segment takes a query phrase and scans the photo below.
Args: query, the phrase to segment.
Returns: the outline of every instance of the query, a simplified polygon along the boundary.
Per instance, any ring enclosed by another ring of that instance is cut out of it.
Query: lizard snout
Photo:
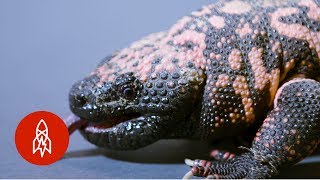
[[[97,83],[98,79],[96,76],[91,76],[75,83],[72,87],[69,93],[69,104],[71,111],[77,115],[78,116],[87,119],[94,119],[93,115],[99,114],[98,112],[100,111],[98,106],[97,105],[96,100],[97,88],[95,84]]]
[[[74,109],[78,109],[83,108],[87,105],[92,103],[88,102],[90,101],[90,99],[89,97],[91,93],[89,90],[85,89],[82,89],[76,88],[70,92],[69,96],[70,106]]]

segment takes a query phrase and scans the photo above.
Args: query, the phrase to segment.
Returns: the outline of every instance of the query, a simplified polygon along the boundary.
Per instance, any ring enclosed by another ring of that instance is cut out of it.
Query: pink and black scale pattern
[[[208,140],[218,140],[228,136],[238,136],[247,131],[255,131],[247,134],[256,134],[249,152],[223,161],[216,161],[195,160],[192,169],[193,175],[215,178],[266,178],[276,175],[282,166],[294,164],[311,153],[319,143],[320,119],[319,97],[320,87],[320,9],[318,0],[293,0],[283,1],[261,0],[256,1],[226,0],[202,8],[182,18],[168,30],[152,34],[113,54],[100,63],[96,70],[83,80],[76,83],[70,91],[70,107],[75,114],[89,122],[89,125],[82,129],[83,135],[91,142],[99,146],[116,149],[134,149],[142,147],[164,138],[192,138]]]

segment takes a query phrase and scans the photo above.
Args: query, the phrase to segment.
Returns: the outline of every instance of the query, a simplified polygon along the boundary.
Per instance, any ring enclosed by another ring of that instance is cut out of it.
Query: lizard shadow
[[[318,154],[318,161],[316,162],[300,163],[293,166],[282,169],[280,174],[276,177],[274,178],[281,179],[304,179],[319,178],[320,176],[319,170],[318,172],[317,169],[320,169],[320,157]]]
[[[128,151],[118,151],[99,148],[94,148],[82,150],[70,151],[65,154],[64,159],[86,157],[101,156],[112,159],[122,161],[138,163],[142,163],[169,164],[183,164],[185,158],[194,159],[208,159],[210,150],[212,150],[212,146],[207,143],[197,141],[181,140],[160,140],[160,141],[147,147],[136,150]],[[294,166],[282,169],[280,175],[275,178],[320,178],[319,172],[315,170],[320,168],[320,153],[319,149],[313,156],[306,159],[301,163]]]
[[[98,148],[93,148],[84,150],[70,151],[65,154],[64,159],[71,158],[85,157],[96,156],[104,156],[107,158],[124,161],[130,162],[141,163],[146,163],[169,164],[179,164],[183,163],[185,158],[194,159],[204,158],[208,158],[210,147],[208,143],[200,142],[196,141],[182,140],[161,140],[153,144],[143,148],[135,150],[124,151],[120,151]]]

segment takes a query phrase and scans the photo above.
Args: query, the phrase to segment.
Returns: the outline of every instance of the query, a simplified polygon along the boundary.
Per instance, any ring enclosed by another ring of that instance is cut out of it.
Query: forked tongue
[[[65,123],[68,128],[69,134],[70,135],[75,131],[78,129],[79,129],[87,124],[87,121],[82,119],[78,117],[73,114],[69,115],[65,120]]]

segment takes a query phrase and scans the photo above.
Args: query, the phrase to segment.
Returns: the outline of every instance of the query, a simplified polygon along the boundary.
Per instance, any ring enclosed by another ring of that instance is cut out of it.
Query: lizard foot
[[[236,155],[233,153],[227,151],[215,149],[216,150],[212,150],[210,154],[210,157],[214,159],[214,160],[221,161],[226,161],[235,157]]]
[[[235,157],[226,161],[218,161],[196,160],[192,161],[190,160],[186,160],[186,164],[191,165],[192,163],[192,169],[184,176],[184,180],[193,177],[191,176],[205,177],[211,179],[226,179],[249,178],[267,178],[278,173],[268,161],[265,161],[256,159],[252,153],[246,153]]]

